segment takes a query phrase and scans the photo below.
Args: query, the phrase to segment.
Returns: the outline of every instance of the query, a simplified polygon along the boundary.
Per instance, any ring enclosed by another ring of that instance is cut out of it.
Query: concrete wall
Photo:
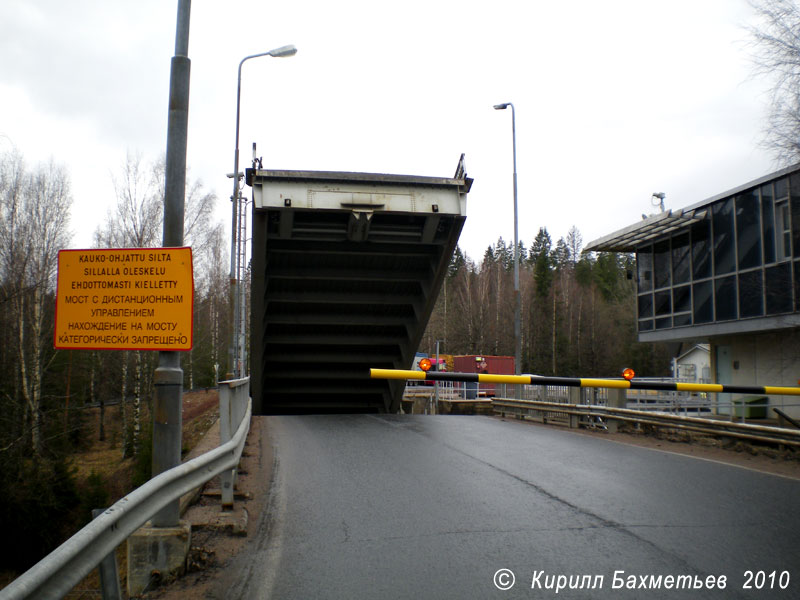
[[[776,331],[769,333],[720,338],[712,340],[711,356],[712,362],[712,374],[719,372],[717,361],[717,347],[727,345],[730,349],[731,373],[732,381],[715,381],[722,384],[766,386],[777,386],[798,387],[800,378],[800,331],[791,330],[787,331]],[[779,408],[794,418],[800,418],[800,396],[770,396],[770,406]],[[768,418],[776,418],[775,413],[769,410]],[[733,399],[741,398],[742,394],[732,394]]]

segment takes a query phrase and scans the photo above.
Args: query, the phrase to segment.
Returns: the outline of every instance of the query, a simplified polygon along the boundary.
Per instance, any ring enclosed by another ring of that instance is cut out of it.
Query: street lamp
[[[515,307],[514,324],[515,346],[515,374],[519,375],[521,368],[521,304],[519,286],[519,255],[518,222],[517,181],[516,154],[515,115],[515,110],[512,102],[494,105],[494,110],[503,110],[511,106],[512,118],[512,138],[513,160],[513,180],[514,224],[514,247],[513,251],[514,271],[514,287]]]
[[[239,283],[240,261],[240,253],[238,249],[239,220],[241,211],[240,204],[240,192],[239,181],[242,176],[239,172],[239,146],[241,83],[242,66],[247,60],[265,56],[280,58],[293,56],[298,51],[294,45],[286,45],[266,52],[247,56],[241,60],[238,67],[236,109],[235,145],[233,178],[232,209],[231,256],[230,276],[231,292],[231,340],[229,352],[230,367],[228,377],[235,378],[243,375],[244,365],[243,340],[240,344],[239,338],[245,331],[240,332],[239,320],[244,308],[238,292]]]

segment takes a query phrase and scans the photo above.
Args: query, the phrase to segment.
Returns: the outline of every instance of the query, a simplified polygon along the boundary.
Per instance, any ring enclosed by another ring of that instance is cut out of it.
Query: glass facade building
[[[800,369],[800,163],[682,209],[663,211],[588,244],[585,250],[636,253],[636,263],[638,339],[643,342],[708,342],[710,355],[709,374],[713,382],[746,386],[796,386]],[[778,408],[793,418],[800,419],[800,404],[789,395],[767,395],[766,408]],[[720,393],[713,396],[712,412],[730,415],[734,403],[742,399],[741,393]],[[769,409],[763,417],[773,416]]]
[[[590,244],[588,249],[635,252],[637,261],[637,306],[639,335],[641,340],[677,339],[731,333],[735,322],[737,331],[797,326],[800,322],[800,168],[799,164],[680,211],[654,215],[633,226]]]

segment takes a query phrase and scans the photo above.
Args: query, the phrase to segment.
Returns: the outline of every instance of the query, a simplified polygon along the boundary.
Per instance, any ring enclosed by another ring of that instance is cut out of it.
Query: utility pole
[[[184,213],[190,77],[190,61],[188,56],[189,29],[191,0],[178,0],[175,54],[171,63],[166,161],[164,215],[163,228],[163,247],[181,247],[184,243]],[[155,389],[153,424],[153,449],[152,470],[153,476],[181,464],[181,440],[183,371],[180,364],[180,353],[175,351],[161,351],[154,377]],[[153,516],[152,523],[154,527],[176,527],[180,521],[179,499],[175,499]]]

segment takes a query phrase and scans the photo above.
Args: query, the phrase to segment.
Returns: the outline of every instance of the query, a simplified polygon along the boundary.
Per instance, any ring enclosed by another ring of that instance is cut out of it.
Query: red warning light
[[[431,361],[427,358],[422,358],[419,362],[419,366],[422,371],[426,372],[430,370],[432,365]]]
[[[635,376],[635,374],[634,370],[630,368],[627,368],[623,370],[622,377],[628,381],[632,380]]]

